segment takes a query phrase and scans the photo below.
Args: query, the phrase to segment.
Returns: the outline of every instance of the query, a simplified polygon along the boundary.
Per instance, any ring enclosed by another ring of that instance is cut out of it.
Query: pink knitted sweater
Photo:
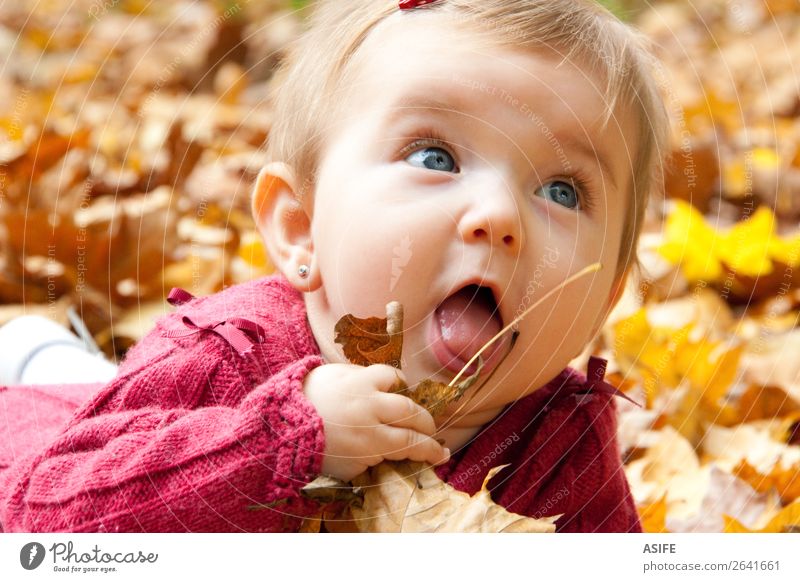
[[[0,415],[0,433],[8,438],[0,447],[0,524],[5,531],[151,531],[294,531],[318,506],[300,495],[300,489],[319,474],[325,442],[322,420],[302,392],[302,380],[311,369],[324,363],[307,321],[303,298],[280,274],[226,289],[215,295],[194,299],[158,321],[153,331],[129,351],[116,377],[74,410],[67,386],[33,390],[28,387],[0,388],[0,406],[5,408],[5,426]],[[491,467],[511,463],[490,482],[493,499],[511,511],[536,517],[564,514],[557,524],[558,531],[641,531],[615,442],[615,405],[607,393],[584,393],[586,378],[568,368],[548,385],[509,406],[436,472],[458,490],[475,493]],[[246,318],[260,325],[267,335],[249,351],[239,350],[223,334],[193,327],[237,317]],[[20,446],[38,439],[45,418],[47,439],[37,445]],[[254,511],[251,506],[273,504],[273,508]]]

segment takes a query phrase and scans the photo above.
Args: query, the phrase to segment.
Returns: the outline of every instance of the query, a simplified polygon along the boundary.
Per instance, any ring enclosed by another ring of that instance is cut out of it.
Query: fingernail
[[[444,448],[444,451],[447,459],[448,458],[449,460],[451,453],[451,452],[449,448]]]

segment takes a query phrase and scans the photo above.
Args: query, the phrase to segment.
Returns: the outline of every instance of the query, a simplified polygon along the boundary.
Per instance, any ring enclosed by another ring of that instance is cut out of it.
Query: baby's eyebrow
[[[401,118],[425,110],[430,113],[445,115],[461,114],[464,110],[464,104],[459,102],[459,100],[444,100],[426,95],[422,96],[406,95],[393,102],[388,109],[389,111],[386,121],[388,125],[395,122]]]

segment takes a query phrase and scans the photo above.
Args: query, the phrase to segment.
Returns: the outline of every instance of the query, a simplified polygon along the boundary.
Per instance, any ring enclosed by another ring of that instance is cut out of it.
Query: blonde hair
[[[418,9],[440,11],[454,17],[455,22],[469,25],[471,29],[486,35],[498,45],[529,50],[546,47],[560,51],[566,59],[575,59],[605,80],[604,95],[608,104],[606,122],[611,118],[618,105],[630,107],[636,114],[639,130],[629,187],[631,212],[623,231],[617,270],[617,278],[630,266],[638,266],[636,247],[649,195],[661,184],[662,161],[669,134],[669,122],[660,93],[650,70],[653,61],[643,36],[601,6],[588,0],[443,0]],[[371,31],[387,17],[399,12],[397,0],[317,0],[309,27],[295,42],[276,73],[274,94],[275,122],[270,132],[267,159],[287,162],[301,178],[298,195],[303,196],[313,189],[321,145],[325,136],[326,121],[333,117],[348,65]]]

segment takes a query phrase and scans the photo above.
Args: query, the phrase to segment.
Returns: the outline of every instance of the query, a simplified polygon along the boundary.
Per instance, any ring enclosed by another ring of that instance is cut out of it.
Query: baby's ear
[[[314,252],[311,234],[311,216],[299,199],[295,174],[289,165],[279,162],[273,162],[264,166],[259,173],[252,196],[252,211],[258,229],[263,239],[268,253],[273,263],[298,291],[307,292],[315,290],[321,283],[318,271],[314,264]],[[302,279],[297,272],[301,264],[310,267],[310,275]]]

